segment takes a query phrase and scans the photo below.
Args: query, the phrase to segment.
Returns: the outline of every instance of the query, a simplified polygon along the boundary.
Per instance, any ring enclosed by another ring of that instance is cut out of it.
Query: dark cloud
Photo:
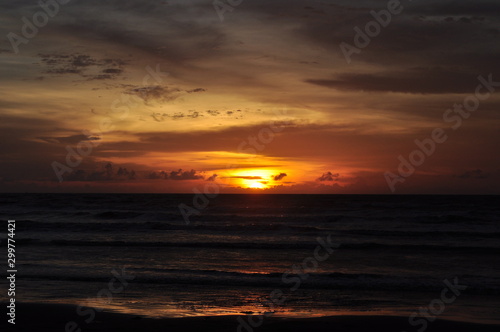
[[[152,172],[146,177],[149,179],[168,179],[168,173],[164,171],[159,171],[161,172]]]
[[[281,181],[283,178],[287,176],[287,174],[285,173],[281,173],[279,174],[274,176],[274,180],[277,181]]]
[[[101,139],[100,137],[94,136],[89,136],[83,135],[79,134],[81,135],[73,135],[65,137],[38,137],[38,139],[40,139],[46,142],[51,143],[55,143],[73,145],[78,143],[82,141],[97,141]]]
[[[99,169],[95,170],[91,170],[77,169],[72,172],[64,177],[64,181],[86,181],[90,182],[99,181],[113,181],[136,180],[136,172],[133,170],[128,171],[126,168],[119,167],[115,172],[115,166],[111,163],[106,163]]]
[[[157,85],[155,86],[149,86],[133,88],[126,91],[125,93],[128,94],[137,96],[142,99],[147,103],[154,101],[165,102],[174,100],[180,97],[183,93],[183,91],[177,88],[170,87]]]
[[[206,91],[205,89],[199,88],[192,90],[184,90],[174,87],[168,86],[156,85],[154,86],[147,86],[130,88],[124,92],[128,94],[137,96],[143,100],[147,104],[153,101],[157,102],[162,103],[173,101],[181,97],[186,94]]]
[[[173,180],[177,181],[190,180],[198,180],[203,179],[203,175],[194,170],[186,171],[179,169],[176,171],[167,171],[163,170],[159,171],[150,171],[144,170],[136,171],[123,166],[117,166],[110,163],[106,163],[95,169],[77,169],[64,177],[65,181],[125,181],[144,179],[149,180]],[[215,179],[216,175],[214,174],[211,178]]]
[[[119,167],[116,173],[117,176],[122,177],[127,177],[131,175],[133,170],[132,171],[128,171],[126,167]]]
[[[174,180],[192,180],[203,179],[203,176],[199,174],[194,170],[186,171],[182,171],[184,170],[180,169],[177,171],[171,171],[169,175],[169,179]]]
[[[104,73],[111,74],[119,74],[123,72],[123,70],[122,69],[110,68],[109,69],[105,69],[101,71]]]
[[[207,181],[215,181],[218,176],[217,174],[214,174],[208,178],[207,177]]]
[[[323,175],[318,178],[317,177],[317,181],[323,182],[326,181],[335,181],[339,178],[340,174],[338,173],[332,174],[334,173],[329,172],[322,174]]]
[[[410,67],[417,63],[430,66],[456,66],[462,70],[477,73],[485,71],[495,72],[500,69],[499,62],[487,65],[477,58],[498,58],[500,49],[497,42],[500,6],[498,2],[485,0],[473,1],[460,0],[442,2],[422,1],[405,4],[403,12],[393,17],[391,22],[380,34],[373,38],[368,46],[362,49],[360,54],[353,54],[354,67],[358,62],[401,69]],[[349,3],[336,0],[336,4],[324,3],[314,3],[316,9],[324,11],[326,15],[312,15],[310,10],[302,10],[301,20],[297,22],[295,34],[306,42],[312,42],[326,52],[337,55],[339,61],[331,65],[337,68],[346,63],[339,45],[342,41],[353,45],[355,33],[354,27],[364,28],[367,23],[373,20],[370,10],[380,11],[387,5],[387,1],[353,1]],[[298,14],[300,1],[291,1],[286,7],[270,6],[257,2],[247,6],[265,15],[275,14],[271,18],[277,22],[286,22]],[[459,61],[456,57],[469,58],[468,61]]]
[[[147,179],[154,180],[160,179],[163,180],[174,180],[178,181],[187,180],[196,180],[203,179],[203,175],[193,169],[189,171],[184,171],[180,169],[176,171],[160,171],[150,172],[146,177]],[[215,176],[218,176],[215,173],[211,178]]]
[[[102,2],[89,0],[84,3],[72,2],[64,6],[64,17],[57,16],[45,30],[69,38],[101,45],[106,45],[106,49],[127,49],[139,53],[146,57],[151,56],[159,57],[173,64],[181,64],[194,58],[215,57],[213,50],[217,48],[224,39],[224,34],[209,20],[204,19],[204,13],[210,13],[215,19],[216,15],[211,5],[194,1],[170,2],[159,1],[147,3],[135,0]],[[125,23],[124,17],[128,18]]]
[[[204,92],[206,91],[206,89],[200,88],[195,88],[197,89],[190,90],[186,90],[187,93],[191,93]]]
[[[167,112],[162,113],[158,112],[152,113],[151,116],[155,122],[163,122],[169,120],[191,119],[202,118],[208,115],[214,117],[218,117],[228,119],[242,119],[246,117],[243,115],[241,110],[231,111],[225,111],[225,112],[217,110],[198,111],[194,110],[190,110],[186,112],[165,113]]]
[[[100,80],[105,79],[112,79],[116,78],[123,73],[123,69],[126,64],[123,60],[117,59],[111,59],[107,58],[101,59],[84,54],[39,54],[40,60],[44,69],[45,73],[61,75],[66,74],[74,74],[91,80],[96,79]]]
[[[217,110],[208,110],[205,112],[212,116],[216,116],[220,114],[221,113]]]
[[[176,120],[178,120],[184,118],[189,118],[194,119],[199,117],[203,117],[204,115],[196,111],[190,111],[186,113],[182,112],[170,113],[162,113],[156,112],[150,115],[157,122],[163,122],[169,119]]]
[[[480,169],[476,169],[474,170],[465,171],[465,172],[461,174],[456,176],[457,177],[463,179],[485,179],[491,176],[487,173]]]
[[[464,73],[457,70],[438,68],[413,68],[404,72],[388,72],[377,74],[356,74],[358,73],[341,74],[335,79],[308,79],[306,82],[317,85],[344,91],[392,92],[428,94],[461,93],[470,93],[477,84],[477,73]]]
[[[422,15],[437,16],[451,15],[458,16],[496,16],[500,11],[500,2],[488,0],[470,1],[462,0],[461,1],[447,2],[435,2],[427,4],[424,6],[420,6],[414,7],[413,12],[418,13]]]

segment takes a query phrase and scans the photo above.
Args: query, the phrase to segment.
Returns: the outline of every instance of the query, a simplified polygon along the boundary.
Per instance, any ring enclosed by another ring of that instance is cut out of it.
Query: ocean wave
[[[368,243],[357,243],[341,244],[340,249],[363,249],[367,250],[382,249],[400,250],[423,251],[461,251],[479,253],[500,253],[500,247],[476,246],[462,246],[444,245],[422,244],[387,244],[370,242]]]
[[[194,248],[231,249],[263,249],[267,250],[308,249],[313,249],[317,246],[317,242],[177,242],[155,241],[128,241],[124,240],[108,241],[76,240],[68,240],[64,239],[51,240],[32,238],[26,238],[24,239],[17,239],[16,242],[25,246],[33,245],[40,246],[61,246],[84,247],[162,247],[166,248],[171,247]],[[445,245],[423,244],[390,244],[371,242],[364,242],[362,243],[340,243],[338,250],[396,250],[418,252],[434,252],[445,251],[471,253],[496,254],[500,254],[500,247],[484,246],[459,246]],[[1,240],[0,244],[4,244],[7,240]]]
[[[51,230],[55,229],[60,230],[64,229],[74,231],[116,231],[139,230],[143,231],[147,229],[156,230],[176,230],[199,231],[229,232],[234,231],[254,232],[271,231],[308,232],[319,232],[323,229],[311,226],[300,226],[281,224],[257,224],[213,225],[202,225],[198,224],[190,225],[176,223],[145,221],[109,222],[110,223],[94,222],[43,222],[31,220],[19,220],[16,222],[18,229],[27,230]],[[125,213],[123,214],[113,214],[114,220],[124,219]],[[106,218],[109,218],[110,214],[105,214]]]
[[[284,289],[291,288],[300,280],[300,288],[311,289],[332,289],[379,290],[429,292],[438,292],[445,287],[443,282],[445,278],[441,279],[425,276],[394,276],[378,274],[317,273],[309,273],[307,278],[302,278],[288,270],[289,274],[277,273],[264,274],[207,270],[163,270],[152,273],[146,270],[129,268],[127,274],[135,276],[133,282],[139,284],[155,284],[200,285],[248,287],[272,287]],[[476,276],[458,276],[458,284],[467,286],[467,293],[494,294],[500,294],[500,288],[499,279]],[[33,274],[25,273],[22,279],[67,281],[78,282],[109,282],[109,276],[92,275],[81,275]],[[448,278],[453,284],[454,276]]]
[[[338,230],[334,232],[346,234],[360,235],[373,236],[387,236],[406,237],[410,238],[423,237],[429,238],[440,237],[440,238],[445,237],[487,238],[500,238],[500,232],[492,231],[488,232],[468,231],[459,231],[437,230],[430,231],[408,230],[394,231],[396,230],[382,230],[360,229],[353,230]]]
[[[107,211],[105,212],[101,212],[93,215],[93,218],[97,219],[110,220],[133,219],[142,215],[143,213],[134,212],[130,211]]]

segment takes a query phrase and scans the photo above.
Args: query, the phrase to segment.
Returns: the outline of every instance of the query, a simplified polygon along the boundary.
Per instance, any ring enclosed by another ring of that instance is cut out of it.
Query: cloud
[[[341,74],[335,79],[307,79],[305,82],[329,88],[345,91],[391,92],[419,94],[470,93],[477,84],[476,81],[477,73],[468,73],[459,71],[455,71],[441,67],[435,68],[427,67],[425,68],[412,68],[406,71],[392,72],[384,72],[376,74],[363,74],[353,73]]]
[[[186,90],[187,93],[191,93],[204,92],[206,91],[206,89],[200,88],[195,88],[197,89],[190,90]]]
[[[182,169],[177,170],[179,171],[171,171],[169,175],[169,179],[174,180],[192,180],[203,179],[203,176],[199,174],[194,170],[186,171],[182,171]]]
[[[334,173],[328,172],[327,173],[323,173],[323,175],[318,178],[317,177],[317,181],[323,182],[326,181],[335,181],[339,178],[340,174],[338,173],[332,174]]]
[[[487,16],[496,16],[496,13],[500,12],[500,5],[498,2],[490,1],[483,1],[455,1],[452,6],[447,3],[432,3],[432,5],[420,6],[415,9],[415,12],[425,15],[434,16],[432,15],[438,16],[449,15],[460,16],[464,15],[469,16],[474,16],[478,15]]]
[[[170,113],[162,113],[156,112],[150,115],[157,122],[163,122],[169,119],[176,120],[178,120],[184,118],[188,118],[195,119],[199,117],[203,117],[204,115],[197,111],[190,111],[186,113],[182,112]]]
[[[74,74],[91,80],[114,79],[123,73],[124,67],[126,63],[122,60],[118,59],[103,58],[99,59],[86,54],[39,54],[42,64],[45,68],[45,73],[50,74],[62,75],[65,74]]]
[[[472,170],[466,171],[463,173],[459,175],[456,175],[456,177],[463,179],[484,179],[490,177],[490,174],[484,172],[483,170],[479,169],[474,169],[476,170]]]
[[[125,91],[126,94],[134,95],[140,98],[147,104],[153,101],[157,102],[162,103],[173,101],[187,94],[203,92],[207,90],[201,88],[197,88],[192,90],[183,90],[179,88],[157,85],[152,86],[144,86],[131,88]]]
[[[212,116],[216,116],[220,114],[221,113],[217,110],[207,110],[206,113],[210,114]]]
[[[107,162],[100,170],[91,170],[77,169],[72,172],[64,177],[65,182],[66,181],[94,182],[99,181],[114,181],[135,180],[137,173],[133,170],[128,171],[126,168],[119,167],[117,171],[115,171],[115,166],[111,163]]]
[[[164,86],[157,85],[153,86],[137,87],[128,90],[124,93],[137,96],[142,99],[145,103],[149,103],[151,101],[165,102],[174,100],[182,95],[182,90],[175,88]]]
[[[287,174],[285,173],[281,173],[279,174],[274,176],[274,180],[277,181],[281,181],[283,178],[287,176]]]
[[[168,179],[168,173],[164,171],[159,171],[161,172],[151,172],[147,177],[147,179],[154,179],[152,180],[159,179]]]
[[[151,114],[151,117],[157,122],[163,122],[170,119],[174,120],[185,119],[190,119],[203,118],[209,115],[212,117],[217,117],[227,119],[240,119],[244,118],[241,110],[229,111],[210,110],[202,111],[190,110],[186,112],[164,113],[156,112]]]
[[[214,174],[208,178],[207,177],[207,181],[215,181],[218,176],[217,174]]]
[[[82,141],[97,141],[101,139],[100,137],[96,136],[89,136],[83,135],[79,134],[81,135],[74,135],[63,137],[53,137],[45,136],[37,137],[37,138],[49,143],[53,143],[66,144],[73,145],[78,143]]]
[[[112,181],[117,182],[144,179],[142,180],[172,180],[176,181],[195,180],[200,180],[204,178],[202,174],[194,170],[186,171],[179,169],[176,171],[167,171],[163,170],[159,171],[154,171],[142,170],[136,171],[133,169],[130,170],[123,166],[117,166],[109,162],[97,167],[99,169],[77,169],[63,178],[66,181]],[[211,178],[214,178],[218,175],[214,174]]]
[[[103,187],[115,180],[126,181],[133,169],[148,185],[155,179],[169,179],[172,169],[204,169],[212,172],[194,174],[208,177],[226,162],[210,157],[194,159],[191,154],[216,151],[238,154],[241,142],[269,124],[258,115],[235,111],[260,107],[268,109],[277,105],[290,104],[296,125],[289,125],[261,152],[267,159],[261,161],[277,170],[293,172],[296,183],[309,181],[326,192],[351,180],[353,169],[369,169],[379,173],[369,181],[376,181],[385,170],[397,168],[396,155],[412,149],[414,138],[427,137],[436,125],[443,126],[441,118],[444,111],[463,98],[446,93],[473,93],[479,75],[500,72],[499,17],[500,2],[492,0],[414,1],[358,54],[353,54],[353,63],[347,66],[339,46],[340,42],[353,43],[355,25],[362,28],[371,20],[370,10],[378,11],[387,6],[387,1],[363,0],[355,1],[253,0],[226,14],[222,25],[210,4],[200,0],[183,0],[147,2],[136,0],[87,1],[69,2],[28,45],[20,44],[21,56],[14,56],[6,37],[0,44],[2,92],[1,115],[15,114],[15,120],[1,123],[1,177],[10,180],[52,179],[54,175],[50,165],[54,160],[64,162],[67,151],[60,144],[76,144],[85,138],[77,134],[94,126],[100,119],[94,115],[109,115],[111,102],[124,90],[134,95],[138,104],[184,102],[172,107],[137,107],[125,121],[116,121],[117,131],[101,136],[104,143],[86,157],[73,176],[82,179],[98,179]],[[492,96],[467,122],[444,150],[427,161],[418,171],[430,174],[446,169],[440,181],[449,181],[447,192],[455,192],[455,188],[479,188],[485,192],[498,191],[497,177],[491,176],[491,181],[459,180],[480,178],[499,166],[493,158],[498,137],[498,97]],[[31,17],[36,6],[32,1],[20,0],[1,3],[0,17],[5,31],[21,32],[20,15]],[[148,67],[153,68],[158,64],[171,75],[161,85],[141,84]],[[100,163],[109,160],[126,162],[109,173]],[[327,169],[336,169],[342,176],[325,175],[324,182],[314,180]],[[189,181],[170,181],[170,187],[192,189]],[[416,174],[405,186],[416,189],[420,184]],[[440,185],[430,180],[426,193]],[[157,181],[156,186],[165,190],[163,181]],[[37,77],[45,77],[44,81],[32,81]],[[113,78],[121,80],[113,84],[108,81]],[[259,31],[257,38],[248,31]],[[149,123],[137,123],[139,117]],[[270,180],[280,174],[276,170]],[[83,110],[96,109],[94,114]]]

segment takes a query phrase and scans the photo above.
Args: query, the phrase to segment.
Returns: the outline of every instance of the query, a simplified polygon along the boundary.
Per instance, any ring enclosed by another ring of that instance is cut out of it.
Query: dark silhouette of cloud
[[[215,181],[218,176],[217,174],[214,174],[208,178],[207,181]]]
[[[179,88],[168,86],[156,85],[151,86],[143,86],[130,88],[124,92],[128,94],[137,96],[143,100],[147,104],[153,101],[161,103],[170,102],[175,100],[187,94],[203,92],[207,90],[202,88],[198,88],[191,90],[184,90]]]
[[[287,176],[287,174],[285,173],[281,173],[279,174],[274,176],[274,180],[277,181],[281,181],[283,178]]]
[[[190,180],[199,180],[204,178],[202,174],[194,170],[186,171],[179,169],[176,171],[167,171],[163,170],[159,171],[146,171],[142,170],[137,172],[133,169],[129,170],[125,167],[119,167],[116,171],[116,166],[111,163],[106,163],[105,165],[100,167],[100,169],[76,169],[65,177],[65,181],[124,181],[140,179],[153,180],[173,180],[177,181]],[[214,178],[218,175],[214,174],[211,178]]]
[[[182,90],[176,88],[164,86],[156,85],[154,86],[138,87],[130,89],[125,92],[127,94],[135,95],[142,99],[147,103],[154,100],[155,101],[164,102],[171,101],[176,99],[182,95]]]
[[[484,179],[490,177],[490,174],[486,173],[482,170],[480,169],[477,169],[473,170],[466,171],[462,174],[455,176],[462,179]]]
[[[190,90],[186,90],[187,93],[192,93],[201,92],[205,92],[206,90],[207,89],[199,88],[195,88],[197,89]]]
[[[50,143],[71,144],[69,145],[80,143],[78,142],[85,141],[97,141],[101,139],[101,138],[97,136],[75,135],[71,135],[73,136],[61,137],[56,137],[42,136],[37,138],[40,139],[46,142]]]
[[[334,174],[330,172],[326,172],[328,173],[325,173],[316,180],[321,182],[328,181],[334,181],[338,179],[340,175],[341,174],[337,173]]]
[[[201,179],[204,177],[201,175],[197,174],[197,172],[193,169],[189,171],[184,171],[181,169],[177,170],[179,171],[171,171],[169,175],[169,179],[174,180],[192,180]]]
[[[164,179],[164,180],[168,179],[168,173],[164,171],[159,171],[161,172],[151,172],[147,177],[147,179]]]
[[[341,74],[335,79],[309,79],[304,81],[309,83],[339,90],[346,91],[392,92],[420,94],[467,93],[473,91],[474,85],[476,81],[477,73],[469,73],[440,68],[429,68],[413,68],[403,72],[385,72],[377,74]]]
[[[126,168],[119,167],[115,173],[115,166],[111,163],[107,163],[99,170],[91,170],[77,169],[65,176],[64,181],[80,181],[84,182],[99,181],[112,181],[135,180],[137,173],[133,170],[128,171]]]
[[[74,74],[91,80],[114,79],[123,73],[124,67],[126,64],[123,60],[117,59],[111,59],[107,58],[103,59],[99,59],[85,54],[39,54],[42,64],[45,68],[45,73],[50,74],[62,75],[67,74]]]

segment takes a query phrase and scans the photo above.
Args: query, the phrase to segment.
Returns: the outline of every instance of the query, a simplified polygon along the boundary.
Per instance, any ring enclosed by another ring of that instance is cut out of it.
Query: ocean
[[[352,195],[220,195],[210,200],[208,206],[187,225],[179,211],[179,204],[192,205],[192,195],[154,194],[1,194],[0,199],[0,218],[5,221],[1,234],[2,248],[6,248],[7,220],[16,220],[16,301],[32,303],[65,303],[152,317],[176,317],[271,313],[276,316],[307,317],[353,314],[388,314],[407,316],[429,306],[442,318],[467,321],[500,323],[500,196],[388,196]],[[450,290],[444,308],[433,308],[451,283],[460,286],[457,294]],[[279,304],[269,305],[270,294],[275,291],[283,295]],[[315,260],[319,251],[325,259]]]

